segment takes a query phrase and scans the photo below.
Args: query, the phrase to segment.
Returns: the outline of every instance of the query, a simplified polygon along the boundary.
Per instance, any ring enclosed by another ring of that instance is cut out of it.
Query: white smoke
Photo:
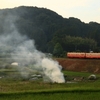
[[[41,72],[42,70],[42,72],[46,78],[48,78],[50,82],[64,83],[65,81],[63,75],[62,71],[61,73],[61,68],[62,68],[58,63],[58,62],[46,57],[45,54],[37,50],[36,49],[35,44],[34,46],[34,41],[30,39],[28,39],[28,37],[24,35],[24,36],[21,35],[16,28],[14,23],[16,22],[16,18],[18,17],[15,16],[9,15],[5,17],[4,24],[4,32],[0,37],[0,47],[5,47],[10,51],[11,49],[11,56],[13,60],[14,60],[23,66],[23,67],[18,67],[18,69],[20,72],[24,72],[22,71],[24,66],[29,65],[31,65],[31,69],[33,70],[36,69],[36,70]],[[28,75],[28,71],[27,74],[24,75]],[[44,82],[45,80],[45,79],[44,77]],[[22,74],[23,76],[23,73]]]
[[[61,66],[58,64],[59,63],[51,59],[45,58],[42,59],[42,64],[43,70],[46,76],[47,75],[49,77],[52,82],[62,83],[66,82],[64,80],[63,74],[61,72]]]

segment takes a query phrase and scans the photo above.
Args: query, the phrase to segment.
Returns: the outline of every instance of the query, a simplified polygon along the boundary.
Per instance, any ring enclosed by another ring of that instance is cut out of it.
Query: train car
[[[85,58],[86,57],[85,53],[80,53],[72,52],[68,52],[67,55],[68,58]]]
[[[93,58],[100,59],[100,53],[86,53],[86,58],[90,58],[95,59]]]
[[[83,53],[75,52],[68,52],[67,55],[68,58],[81,58],[94,59],[100,59],[100,53],[87,53],[81,52]]]

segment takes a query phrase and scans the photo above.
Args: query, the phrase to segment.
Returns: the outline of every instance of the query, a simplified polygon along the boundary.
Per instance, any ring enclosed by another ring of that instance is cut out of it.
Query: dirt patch
[[[99,73],[100,73],[100,59],[66,59],[68,58],[64,59],[60,58],[58,59],[56,59],[63,68],[63,69],[71,71],[75,71],[84,72]]]

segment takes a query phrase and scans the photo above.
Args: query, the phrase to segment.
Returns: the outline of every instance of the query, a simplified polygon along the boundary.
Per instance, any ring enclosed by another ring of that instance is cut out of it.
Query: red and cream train
[[[81,52],[83,53],[75,52],[68,52],[67,55],[68,58],[87,58],[96,59],[100,59],[100,53],[87,53]]]

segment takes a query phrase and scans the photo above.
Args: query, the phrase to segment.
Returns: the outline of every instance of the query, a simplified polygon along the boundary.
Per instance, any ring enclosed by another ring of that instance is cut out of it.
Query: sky
[[[65,18],[74,17],[79,19],[83,22],[88,23],[92,21],[95,22],[100,23],[100,0],[0,0],[0,9],[11,8],[22,6],[31,6],[36,7],[34,6],[41,8],[46,8],[51,10],[57,13],[63,17]]]

